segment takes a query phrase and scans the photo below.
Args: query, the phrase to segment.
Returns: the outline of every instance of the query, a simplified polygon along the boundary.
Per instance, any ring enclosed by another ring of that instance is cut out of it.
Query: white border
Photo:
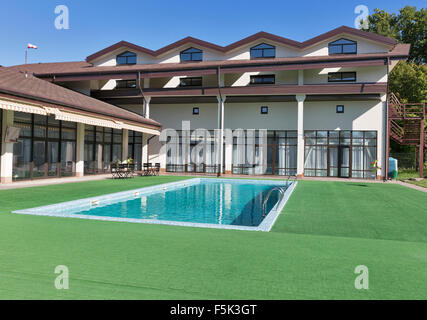
[[[112,194],[72,201],[51,205],[29,209],[15,211],[11,212],[17,214],[73,218],[93,220],[150,224],[161,225],[169,225],[189,227],[210,228],[236,230],[269,232],[272,228],[298,183],[296,181],[290,183],[281,202],[274,207],[264,219],[260,225],[256,227],[229,225],[184,222],[163,220],[139,219],[112,217],[106,217],[86,215],[82,215],[70,213],[51,213],[52,210],[65,211],[69,211],[70,206],[74,207],[78,211],[91,207],[93,202],[103,203],[101,205],[107,205],[121,201],[131,199],[138,192],[138,196],[147,195],[167,190],[169,191],[175,189],[197,184],[202,181],[219,182],[243,183],[264,184],[273,184],[279,186],[286,186],[288,182],[277,180],[260,180],[238,179],[197,178],[187,180],[158,185]]]

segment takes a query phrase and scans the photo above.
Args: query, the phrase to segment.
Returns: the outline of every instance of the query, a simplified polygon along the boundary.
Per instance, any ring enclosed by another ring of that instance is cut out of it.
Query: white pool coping
[[[197,223],[184,222],[164,220],[140,219],[112,217],[107,217],[66,213],[62,211],[69,211],[70,206],[77,211],[88,209],[96,205],[107,205],[134,198],[160,192],[168,191],[197,184],[203,181],[216,182],[242,183],[263,184],[282,186],[288,186],[287,181],[271,180],[226,179],[204,178],[196,178],[192,179],[147,187],[111,194],[66,202],[45,206],[22,210],[12,211],[16,214],[72,218],[94,220],[137,223],[161,225],[168,225],[189,227],[208,228],[236,230],[269,232],[272,228],[298,183],[296,181],[292,181],[287,189],[281,202],[274,207],[264,219],[260,225],[256,227],[232,225]]]

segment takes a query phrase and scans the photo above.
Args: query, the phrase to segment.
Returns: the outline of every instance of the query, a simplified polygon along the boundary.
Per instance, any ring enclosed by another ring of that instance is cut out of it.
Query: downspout
[[[389,80],[390,68],[390,57],[387,57],[386,64],[387,62],[387,87],[385,107],[386,132],[386,140],[384,153],[386,157],[385,166],[385,181],[388,181],[389,175],[389,168],[390,146],[390,122],[388,117],[389,99],[389,84],[390,78]]]
[[[217,71],[217,78],[218,92],[220,100],[219,117],[218,121],[218,125],[220,130],[219,144],[219,157],[218,161],[219,165],[219,169],[216,177],[220,177],[222,172],[223,157],[224,153],[223,138],[224,133],[223,122],[222,120],[224,115],[223,114],[223,108],[222,110],[223,100],[221,90],[221,71],[220,66],[218,66]]]
[[[143,110],[142,114],[145,119],[146,117],[146,109],[144,108],[146,105],[146,100],[144,95],[144,91],[142,90],[141,81],[141,72],[138,72],[138,88],[140,91],[143,101]]]

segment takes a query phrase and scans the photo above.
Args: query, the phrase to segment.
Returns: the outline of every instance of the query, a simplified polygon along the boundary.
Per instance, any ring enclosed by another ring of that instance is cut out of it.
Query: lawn
[[[184,179],[180,177],[149,177],[123,181],[104,180],[25,189],[0,191],[0,299],[427,299],[427,194],[419,191],[392,184],[301,181],[270,233],[194,228],[16,215],[10,211],[115,192]],[[70,290],[60,292],[54,288],[55,267],[59,265],[67,265],[70,271]],[[370,274],[370,289],[361,291],[354,288],[354,270],[359,264],[368,266]]]
[[[424,180],[418,181],[410,180],[408,179],[416,178],[416,179],[420,177],[420,173],[414,169],[404,169],[400,170],[398,175],[398,179],[405,182],[419,186],[427,188],[427,168],[425,168],[424,171]]]

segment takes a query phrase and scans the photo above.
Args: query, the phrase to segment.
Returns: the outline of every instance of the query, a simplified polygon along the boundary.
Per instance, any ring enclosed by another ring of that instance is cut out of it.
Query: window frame
[[[268,115],[269,113],[269,107],[267,106],[261,106],[261,115]]]
[[[137,88],[137,84],[136,80],[116,80],[116,85],[115,89],[117,90],[126,89],[135,89]],[[134,86],[130,86],[129,83],[135,83],[135,85]],[[127,84],[124,86],[118,85],[123,83]]]
[[[126,51],[116,56],[116,64],[120,66],[121,65],[136,65],[137,63],[137,54],[133,52],[129,51]],[[119,63],[119,58],[124,58],[126,61],[126,63]],[[135,58],[135,62],[128,62],[129,58]],[[124,56],[127,54],[131,54],[132,55]]]
[[[203,77],[182,77],[184,78],[180,78],[180,82],[179,86],[180,88],[195,87],[202,87],[203,85]],[[183,81],[190,81],[190,84],[184,85],[183,86]],[[198,84],[198,80],[199,82],[200,80],[200,84]],[[196,84],[192,83],[194,82],[197,82]]]
[[[260,43],[255,46],[250,48],[250,58],[253,59],[261,59],[276,58],[276,47],[267,43]],[[274,50],[274,55],[267,55],[264,53],[268,50]],[[260,51],[262,53],[261,56],[253,56],[253,52],[257,51],[256,52]],[[271,47],[269,48],[256,48],[263,45],[265,45]]]
[[[328,81],[329,83],[346,82],[356,82],[357,80],[357,72],[353,71],[349,71],[351,72],[332,72],[328,73]],[[343,75],[346,74],[353,74],[354,76],[354,80],[347,80],[343,79]],[[332,75],[338,75],[338,74],[340,75],[340,79],[334,80],[329,77]]]
[[[194,47],[190,47],[180,52],[180,61],[181,63],[196,62],[202,62],[203,60],[203,50]],[[193,55],[196,55],[200,53],[201,57],[200,59],[195,59],[194,60]],[[189,60],[185,60],[183,59],[183,55],[189,55],[190,57],[190,59]],[[186,52],[190,50],[197,50],[197,52]]]
[[[357,54],[358,52],[358,46],[357,41],[352,40],[345,38],[340,38],[328,44],[328,54],[330,55],[334,55],[353,54]],[[353,52],[344,52],[344,47],[347,46],[352,46],[354,45],[355,47],[355,51]],[[341,48],[341,52],[335,53],[331,53],[331,47],[339,47]],[[351,42],[352,43],[342,44],[333,44],[341,40],[343,40]]]
[[[264,75],[251,75],[250,78],[250,85],[272,85],[276,84],[276,75],[274,74],[268,74]],[[273,82],[266,82],[264,81],[260,82],[256,82],[253,80],[258,79],[264,79],[267,78],[272,78],[273,80]]]

